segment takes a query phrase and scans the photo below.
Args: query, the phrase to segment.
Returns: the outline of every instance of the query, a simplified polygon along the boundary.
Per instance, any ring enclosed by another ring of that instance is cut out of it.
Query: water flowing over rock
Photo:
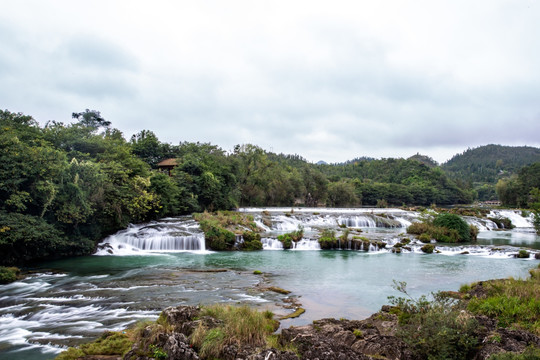
[[[109,254],[122,255],[139,254],[142,252],[160,252],[181,251],[200,252],[206,250],[204,235],[199,228],[198,224],[190,217],[180,217],[176,218],[166,218],[154,222],[143,224],[131,225],[126,229],[108,237],[99,244],[96,255],[111,255]]]

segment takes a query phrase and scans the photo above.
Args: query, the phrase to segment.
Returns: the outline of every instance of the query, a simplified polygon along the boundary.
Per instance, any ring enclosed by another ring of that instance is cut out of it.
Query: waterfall
[[[179,217],[177,218],[169,218],[145,224],[130,225],[127,229],[118,232],[104,239],[98,246],[98,250],[95,255],[125,255],[146,253],[153,252],[169,252],[186,251],[195,252],[206,251],[204,234],[199,230],[197,223],[189,217]]]
[[[513,225],[518,228],[533,228],[532,219],[532,214],[527,217],[523,217],[520,210],[491,210],[489,216],[497,218],[498,217],[505,217],[511,220]]]
[[[319,243],[317,240],[307,239],[303,239],[297,242],[292,242],[292,246],[291,250],[321,250]]]
[[[263,250],[283,250],[283,245],[280,240],[269,238],[262,238],[261,241],[263,245]]]

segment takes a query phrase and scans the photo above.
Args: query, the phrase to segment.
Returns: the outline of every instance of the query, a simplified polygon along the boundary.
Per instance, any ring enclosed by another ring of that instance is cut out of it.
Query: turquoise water
[[[524,278],[537,261],[474,256],[374,253],[347,251],[261,251],[249,253],[234,252],[206,254],[177,253],[168,255],[91,257],[52,262],[43,265],[36,276],[0,289],[2,322],[1,359],[48,359],[54,357],[60,346],[74,345],[97,336],[106,329],[121,329],[143,318],[155,318],[164,307],[182,304],[204,304],[217,302],[250,304],[284,314],[291,310],[275,306],[286,296],[259,290],[256,286],[264,278],[253,274],[254,270],[262,270],[268,283],[290,290],[307,311],[300,318],[284,321],[282,326],[305,324],[315,319],[326,317],[364,318],[380,308],[390,295],[400,295],[392,288],[393,280],[406,281],[410,292],[415,296],[439,290],[457,290],[461,284],[481,280],[511,276]],[[209,269],[228,269],[223,272],[196,272]]]
[[[441,247],[439,254],[423,254],[415,248],[398,255],[387,251],[289,251],[225,252],[215,253],[203,251],[187,252],[147,253],[127,256],[91,256],[44,263],[32,269],[32,275],[21,281],[0,287],[0,359],[52,359],[64,348],[94,339],[106,330],[121,330],[142,319],[155,319],[163,308],[182,304],[243,303],[262,309],[270,309],[278,314],[286,314],[293,311],[284,307],[284,300],[292,297],[307,310],[300,318],[282,321],[282,327],[305,324],[324,317],[359,319],[367,317],[386,303],[388,296],[400,296],[392,287],[394,280],[407,282],[410,292],[414,297],[440,290],[457,290],[461,285],[475,281],[507,277],[528,277],[528,270],[539,265],[535,259],[518,259],[511,257],[521,247],[538,250],[539,238],[529,230],[523,231],[481,231],[477,244]],[[365,228],[363,234],[372,239],[381,239],[391,245],[403,229]],[[283,295],[263,290],[270,285],[290,290],[291,294]],[[253,270],[261,270],[265,275],[254,275]],[[470,254],[461,255],[465,250]]]

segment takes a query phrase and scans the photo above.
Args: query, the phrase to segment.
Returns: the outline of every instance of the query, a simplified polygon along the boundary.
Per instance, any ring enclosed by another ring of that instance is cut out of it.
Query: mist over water
[[[300,318],[283,321],[282,326],[306,324],[323,317],[365,318],[385,304],[389,295],[400,295],[392,288],[393,280],[406,281],[412,295],[417,296],[440,290],[457,290],[460,285],[475,281],[512,276],[526,278],[529,269],[538,265],[535,259],[516,259],[512,256],[523,247],[535,253],[539,249],[538,236],[533,232],[528,219],[515,212],[508,214],[519,228],[509,231],[492,231],[494,225],[484,219],[466,219],[471,223],[478,223],[481,229],[477,243],[451,246],[436,244],[441,254],[423,254],[413,240],[410,250],[396,255],[385,249],[377,249],[321,251],[316,240],[318,230],[325,228],[340,229],[339,225],[355,222],[362,227],[362,236],[387,243],[389,247],[397,241],[407,225],[418,218],[418,213],[394,209],[293,209],[283,209],[243,209],[253,215],[257,223],[267,223],[263,238],[266,250],[254,252],[212,252],[204,250],[204,239],[198,226],[190,217],[169,218],[147,224],[135,225],[104,240],[99,255],[44,263],[32,269],[32,275],[21,281],[0,287],[0,359],[53,359],[63,348],[96,338],[105,330],[120,330],[142,319],[155,319],[164,307],[184,304],[243,303],[282,314],[292,311],[279,306],[287,296],[263,291],[259,285],[271,284],[290,290],[307,311]],[[276,235],[297,229],[299,224],[305,228],[305,239],[296,245],[296,250],[280,250]],[[263,271],[265,276],[253,275],[254,270]]]

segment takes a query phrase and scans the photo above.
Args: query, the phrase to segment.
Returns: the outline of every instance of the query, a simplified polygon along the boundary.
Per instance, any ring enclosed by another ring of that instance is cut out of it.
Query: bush
[[[459,215],[447,213],[442,213],[437,215],[433,221],[433,225],[444,228],[457,231],[458,237],[458,242],[466,242],[471,241],[470,227]]]
[[[418,236],[418,240],[422,242],[423,243],[429,243],[431,242],[431,238],[429,234],[425,233],[422,233],[422,234]]]
[[[17,280],[21,270],[15,267],[0,267],[0,284],[7,284],[13,282]]]
[[[482,291],[485,295],[478,297],[473,297],[467,305],[468,310],[474,313],[488,316],[497,319],[499,327],[506,327],[510,326],[527,330],[537,335],[540,335],[540,296],[540,276],[536,276],[538,268],[531,271],[532,278],[525,280],[506,279],[498,280],[494,280],[482,282]],[[474,286],[472,290],[474,292]]]
[[[435,301],[429,302],[424,296],[414,300],[407,292],[405,283],[396,283],[395,288],[405,294],[409,298],[390,298],[391,302],[399,308],[399,326],[396,335],[409,345],[412,349],[416,358],[423,359],[469,359],[474,352],[478,341],[477,339],[478,323],[472,316],[453,305],[453,300],[435,293]]]
[[[423,246],[422,246],[421,250],[425,253],[429,254],[433,253],[435,246],[431,244],[427,244]]]
[[[290,249],[292,246],[292,241],[293,241],[292,237],[290,233],[286,233],[288,234],[279,235],[278,238],[278,239],[283,245],[284,249]]]
[[[244,240],[241,246],[241,249],[247,251],[261,250],[264,248],[263,247],[260,234],[254,232],[248,231],[247,231],[243,233],[243,240]]]
[[[191,336],[192,345],[198,349],[201,358],[222,358],[222,352],[226,346],[234,345],[239,346],[265,347],[266,343],[266,338],[274,332],[280,324],[273,319],[273,314],[269,311],[259,312],[246,306],[239,307],[218,305],[214,305],[203,308],[201,312],[201,318],[208,316],[216,319],[220,321],[220,325],[213,328],[208,328],[202,321]]]
[[[427,234],[431,231],[432,226],[429,223],[425,222],[414,222],[406,229],[407,233],[416,235]]]
[[[206,243],[211,250],[219,251],[224,250],[231,250],[235,243],[236,237],[234,233],[226,229],[222,228],[218,225],[212,223],[211,221],[204,220],[200,222],[201,229],[204,231]]]
[[[321,233],[320,237],[319,237],[318,241],[320,245],[321,249],[330,249],[337,248],[338,246],[338,239],[336,238],[336,234],[334,230],[330,229],[324,229]]]
[[[528,258],[530,257],[530,253],[526,250],[519,250],[518,254],[515,256],[518,258]]]

